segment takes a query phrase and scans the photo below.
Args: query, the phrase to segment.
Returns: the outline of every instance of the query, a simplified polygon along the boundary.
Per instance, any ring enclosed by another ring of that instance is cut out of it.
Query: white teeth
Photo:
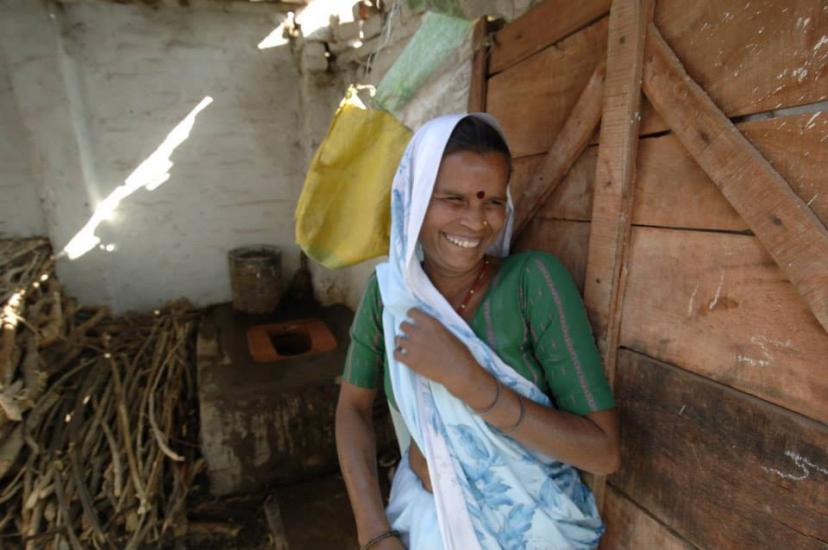
[[[460,247],[465,248],[473,248],[479,245],[480,241],[479,239],[465,239],[460,237],[452,236],[445,234],[446,239],[453,244]]]

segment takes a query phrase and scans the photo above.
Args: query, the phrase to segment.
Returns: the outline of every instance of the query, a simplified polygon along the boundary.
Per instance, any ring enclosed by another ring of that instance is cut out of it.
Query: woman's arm
[[[619,430],[616,408],[587,414],[583,416],[541,405],[522,397],[505,386],[501,386],[498,400],[487,413],[481,415],[485,420],[496,427],[507,431],[509,435],[528,447],[583,470],[600,475],[608,475],[620,467]],[[497,390],[497,383],[493,377],[470,357],[471,364],[464,369],[468,373],[465,383],[446,388],[474,410],[483,410],[493,403]],[[522,414],[523,416],[515,430],[508,430],[517,423]]]
[[[509,435],[528,447],[583,470],[602,475],[617,471],[620,461],[617,413],[615,408],[582,416],[540,405],[521,397],[519,401],[516,393],[502,385],[496,404],[482,417],[496,427],[508,431]],[[444,385],[450,392],[475,410],[483,410],[491,406],[497,393],[497,384],[494,378],[478,364],[467,348],[437,320],[417,309],[407,312],[413,323],[403,322],[401,326],[406,338],[398,338],[395,358],[421,374]],[[523,406],[523,418],[514,430],[509,430],[518,420]]]
[[[337,449],[340,466],[346,486],[357,526],[359,544],[363,545],[374,537],[391,529],[385,513],[378,477],[376,454],[376,446],[372,416],[373,404],[377,391],[372,389],[364,389],[344,381],[341,385],[337,408],[335,429]],[[401,542],[395,538],[387,538],[372,548],[387,549],[403,548]]]

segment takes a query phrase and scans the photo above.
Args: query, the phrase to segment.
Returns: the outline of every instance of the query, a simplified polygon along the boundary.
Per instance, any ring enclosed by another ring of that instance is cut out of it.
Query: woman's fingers
[[[419,317],[421,319],[428,316],[418,308],[410,308],[406,313],[408,317],[409,317],[415,321],[417,321]]]
[[[407,339],[401,336],[397,336],[395,339],[395,352],[400,352],[403,356],[408,353],[408,349],[405,347],[407,343]]]

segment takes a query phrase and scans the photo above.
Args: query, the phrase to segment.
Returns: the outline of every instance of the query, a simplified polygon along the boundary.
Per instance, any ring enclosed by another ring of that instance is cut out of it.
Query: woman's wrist
[[[495,398],[498,391],[498,384],[495,378],[478,364],[469,353],[470,358],[467,367],[462,370],[462,374],[452,388],[447,386],[447,389],[456,397],[465,403],[473,410],[481,410],[490,405]]]
[[[399,539],[400,535],[399,531],[391,529],[388,529],[384,531],[377,534],[360,546],[360,550],[368,550],[372,548],[377,548],[382,542],[392,538]]]
[[[385,517],[382,517],[383,521],[372,522],[372,524],[358,529],[358,542],[361,548],[379,535],[391,531],[391,526]]]

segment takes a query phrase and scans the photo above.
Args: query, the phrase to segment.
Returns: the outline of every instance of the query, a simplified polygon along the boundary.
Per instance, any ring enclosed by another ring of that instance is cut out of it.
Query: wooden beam
[[[652,16],[652,4],[639,0],[614,0],[610,13],[607,71],[607,83],[605,92],[593,198],[591,230],[585,287],[585,304],[589,313],[598,344],[604,358],[606,372],[611,384],[613,379],[618,335],[617,313],[621,287],[621,274],[630,234],[634,176],[638,144],[639,114],[641,95],[640,91],[646,26]]]
[[[519,196],[513,197],[516,203],[516,207],[513,240],[516,240],[527,223],[544,202],[552,193],[587,146],[592,135],[600,119],[605,75],[604,62],[598,64],[561,130],[546,155],[540,170],[523,189]]]
[[[468,112],[484,112],[486,109],[486,95],[488,84],[488,61],[489,55],[488,32],[489,27],[487,18],[484,15],[476,20],[473,32],[473,52],[472,67],[468,105]]]
[[[712,231],[690,231],[634,226],[629,251],[631,260],[624,298],[620,345],[666,362],[822,422],[828,423],[828,336],[810,312],[807,306],[755,236]]]
[[[710,96],[722,112],[731,117],[760,113],[824,101],[828,88],[828,50],[822,37],[828,35],[828,12],[824,10],[825,2],[818,0],[795,0],[755,2],[747,0],[698,0],[688,2],[660,1],[655,22],[662,35],[682,62],[687,72]],[[642,133],[661,132],[669,128],[653,109],[646,106],[642,111]]]
[[[575,162],[550,197],[534,215],[535,221],[539,218],[565,220],[587,221],[591,220],[593,189],[593,181],[595,177],[598,147],[589,145]],[[542,165],[545,155],[534,155],[513,160],[512,178],[510,183],[513,196],[519,196],[525,186],[529,184]],[[586,248],[583,252],[586,258]]]
[[[647,549],[670,550],[694,550],[694,547],[676,535],[660,522],[632,501],[622,495],[610,486],[607,491],[606,505],[602,515],[606,526],[606,531],[601,540],[600,550],[634,550]]]
[[[622,469],[611,477],[609,483],[697,548],[758,548],[795,550],[824,550],[828,535],[828,426],[682,370],[627,350],[620,351],[616,393],[621,411]]]
[[[487,111],[496,117],[505,131],[513,157],[518,158],[531,155],[544,154],[551,148],[598,64],[605,61],[609,17],[605,16],[594,23],[582,29],[563,40],[503,72],[489,76],[487,95]]]
[[[641,80],[646,28],[652,18],[653,4],[647,0],[614,0],[610,11],[607,59],[607,73],[595,181],[585,286],[585,303],[602,356],[607,377],[611,385],[614,381],[624,281],[622,277],[630,235],[633,189],[640,117]],[[605,479],[599,476],[591,486],[600,508],[603,504]]]
[[[664,40],[655,25],[651,24],[647,34],[643,89],[650,101],[684,146],[750,227],[788,278],[792,281],[824,329],[828,332],[828,230],[767,161],[718,108],[703,89],[692,80],[675,54]]]
[[[539,51],[555,43],[601,17],[608,12],[611,0],[581,0],[574,2],[567,0],[547,0],[528,11],[497,33],[494,46],[492,47],[490,69],[492,74],[500,72]]]
[[[743,232],[750,230],[747,224],[673,134],[640,140],[636,166],[635,197],[632,216],[633,225]],[[822,168],[828,164],[828,148],[823,140],[828,133],[828,112],[799,114],[737,123],[737,128],[783,176],[797,195],[811,208],[823,224],[828,225],[828,172]],[[538,218],[591,221],[598,146],[590,146],[579,158],[550,198],[534,216]],[[511,184],[513,195],[518,195],[521,188],[529,182],[543,161],[542,154],[514,159]]]

